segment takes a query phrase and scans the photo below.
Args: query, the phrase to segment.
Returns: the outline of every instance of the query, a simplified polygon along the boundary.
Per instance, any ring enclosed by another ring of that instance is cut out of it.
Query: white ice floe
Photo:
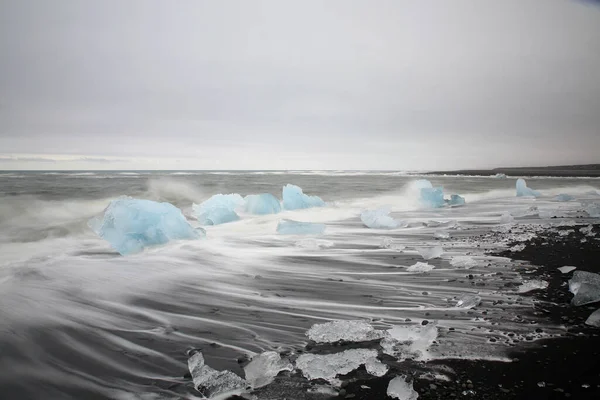
[[[576,267],[572,266],[565,266],[557,268],[560,272],[564,274],[564,273],[568,273],[576,269]]]
[[[523,282],[518,288],[517,287],[519,293],[525,293],[533,290],[542,289],[546,289],[548,286],[548,282],[541,280],[531,280]]]
[[[439,258],[444,252],[443,248],[440,246],[435,246],[433,247],[423,247],[415,248],[418,252],[423,258],[427,260],[437,258]]]
[[[258,388],[267,385],[272,382],[274,378],[282,371],[293,371],[293,365],[286,360],[282,360],[279,354],[273,351],[267,351],[252,358],[251,362],[244,367],[246,379],[253,388]]]
[[[477,266],[477,262],[473,257],[469,256],[454,256],[450,261],[451,265],[457,268],[460,268],[469,269],[474,267]]]
[[[419,396],[417,392],[414,389],[412,383],[407,382],[405,376],[397,376],[391,380],[388,386],[387,391],[387,395],[390,397],[401,400],[417,400]]]
[[[419,262],[418,262],[413,265],[408,267],[406,270],[409,272],[427,272],[432,270],[436,267],[427,263]]]
[[[405,359],[410,358],[421,360],[427,360],[429,348],[437,338],[438,334],[437,326],[433,323],[429,323],[426,325],[398,325],[388,330],[389,336],[382,339],[380,343],[384,353],[396,357],[401,361]]]
[[[575,271],[572,277],[569,281],[569,290],[575,295],[572,300],[572,304],[578,306],[600,301],[600,274],[592,273],[585,271]]]
[[[472,294],[463,294],[463,295],[459,297],[457,303],[456,302],[456,307],[467,308],[469,309],[475,307],[481,303],[482,298],[479,296]]]
[[[389,369],[389,367],[381,362],[377,358],[373,357],[374,358],[369,358],[365,363],[365,368],[368,373],[377,377],[380,377],[385,375]]]
[[[337,375],[345,375],[365,364],[369,360],[377,357],[377,351],[370,349],[351,349],[339,353],[322,355],[312,354],[302,354],[296,361],[296,366],[308,380],[323,379],[333,383]]]
[[[385,330],[376,330],[369,322],[358,320],[336,320],[325,323],[313,325],[306,333],[310,340],[320,343],[331,343],[339,341],[358,342],[368,341],[380,339],[388,335]]]

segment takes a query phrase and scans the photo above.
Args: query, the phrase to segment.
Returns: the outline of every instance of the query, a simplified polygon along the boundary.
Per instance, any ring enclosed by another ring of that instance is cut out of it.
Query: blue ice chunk
[[[420,200],[423,205],[430,208],[436,208],[443,207],[445,204],[444,198],[443,191],[442,187],[432,188],[425,187],[420,189]]]
[[[121,254],[125,255],[138,252],[149,246],[165,244],[171,240],[192,239],[198,239],[206,235],[201,228],[194,229],[188,222],[180,210],[170,203],[161,203],[148,200],[136,199],[129,197],[122,197],[110,202],[102,218],[98,217],[91,219],[87,225],[99,236],[109,242],[111,246]]]
[[[288,234],[293,235],[298,235],[323,234],[325,230],[325,224],[317,223],[301,222],[290,220],[283,220],[278,223],[277,228],[277,233],[286,235]]]
[[[326,205],[326,204],[320,197],[316,196],[311,196],[304,194],[301,188],[292,184],[288,184],[283,187],[282,196],[283,194],[283,209],[289,210],[304,209],[314,207],[322,207]]]
[[[374,229],[394,229],[399,226],[399,222],[392,218],[389,214],[391,210],[385,207],[374,210],[366,210],[361,213],[360,217],[363,224],[369,228]]]
[[[465,198],[461,196],[456,194],[452,194],[450,200],[446,200],[447,204],[451,206],[458,206],[465,205],[466,203]]]
[[[567,202],[575,199],[574,198],[574,197],[570,195],[566,194],[560,194],[554,197],[555,202],[556,201],[563,202]]]
[[[244,198],[245,202],[245,211],[254,214],[264,215],[265,214],[275,214],[281,212],[281,205],[278,198],[268,193],[263,193],[265,194],[249,195]]]
[[[539,192],[527,187],[525,180],[521,178],[519,178],[516,183],[516,189],[517,193],[516,196],[519,197],[538,197],[542,195]]]
[[[240,206],[244,205],[244,199],[238,194],[229,194],[225,195],[221,194],[217,194],[212,196],[207,200],[198,205],[197,204],[193,204],[192,208],[198,220],[201,225],[215,225],[235,221],[239,219],[239,217],[235,211]]]

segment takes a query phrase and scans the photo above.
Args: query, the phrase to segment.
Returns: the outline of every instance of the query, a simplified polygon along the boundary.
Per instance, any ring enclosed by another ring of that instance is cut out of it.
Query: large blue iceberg
[[[542,195],[539,192],[532,189],[528,187],[524,179],[520,178],[519,178],[516,183],[516,196],[519,197],[538,197]]]
[[[363,224],[369,228],[374,229],[394,229],[399,226],[399,222],[390,216],[389,214],[391,210],[385,207],[374,210],[366,210],[361,213],[360,217]]]
[[[303,209],[315,207],[322,207],[326,205],[326,204],[320,197],[316,196],[311,196],[304,194],[301,188],[297,186],[290,184],[285,185],[283,188],[282,194],[283,198],[283,209],[290,210]]]
[[[317,223],[301,222],[290,220],[283,220],[278,223],[277,227],[277,231],[279,234],[290,235],[307,235],[314,234],[316,235],[324,233],[326,227],[325,224]]]
[[[452,194],[450,199],[449,200],[445,200],[448,205],[453,206],[461,206],[466,204],[465,198],[461,196],[456,194]]]
[[[198,205],[194,203],[192,207],[196,217],[201,225],[217,225],[238,220],[239,218],[236,209],[244,205],[244,199],[238,194],[229,194],[225,195],[221,194],[217,194],[212,196],[207,200]]]
[[[443,207],[445,204],[443,190],[441,187],[434,188],[430,188],[424,187],[426,188],[421,188],[420,193],[420,199],[422,204],[427,207],[432,208],[436,208]]]
[[[249,213],[261,215],[270,214],[275,214],[281,212],[281,205],[278,198],[268,193],[262,193],[264,194],[249,195],[244,198],[245,202],[245,211]]]
[[[171,240],[198,239],[204,236],[205,232],[200,228],[195,229],[191,226],[178,208],[169,203],[161,203],[148,200],[136,199],[129,197],[122,197],[110,202],[102,218],[98,217],[91,219],[87,225],[99,236],[109,242],[110,246],[123,255],[132,254],[140,251],[149,246],[165,244]]]

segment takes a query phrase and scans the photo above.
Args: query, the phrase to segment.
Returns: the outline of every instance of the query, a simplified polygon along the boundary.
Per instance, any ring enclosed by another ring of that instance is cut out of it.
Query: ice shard
[[[282,193],[283,201],[283,208],[287,210],[305,209],[315,207],[322,207],[326,205],[326,204],[320,197],[316,196],[311,196],[304,194],[302,189],[299,187],[291,184],[287,184],[287,185],[283,187]]]
[[[441,187],[433,188],[429,188],[425,187],[420,190],[420,200],[422,205],[429,208],[439,208],[445,205],[443,190]]]
[[[360,217],[363,224],[369,228],[374,229],[394,229],[399,226],[399,222],[390,216],[389,214],[391,210],[388,208],[381,208],[374,210],[366,210],[361,213]]]
[[[344,375],[355,370],[366,363],[369,360],[377,357],[377,351],[370,349],[350,349],[339,353],[321,355],[315,354],[302,354],[296,361],[296,367],[301,370],[303,375],[309,380],[322,379],[332,382],[338,375]]]
[[[332,343],[340,341],[351,342],[360,342],[380,339],[388,335],[385,330],[377,330],[368,322],[360,320],[335,320],[329,322],[313,325],[306,333],[310,340],[320,343]]]
[[[275,377],[282,371],[293,371],[293,365],[286,360],[282,360],[279,354],[273,351],[267,351],[252,358],[251,362],[244,367],[246,379],[253,388],[258,388],[267,385],[272,382]]]
[[[387,394],[389,397],[401,400],[417,400],[419,396],[417,392],[414,389],[412,383],[407,382],[406,377],[402,376],[397,376],[390,381],[387,390]]]
[[[188,359],[188,368],[193,380],[194,386],[204,397],[209,398],[230,393],[234,394],[245,390],[248,384],[245,380],[232,372],[227,370],[223,371],[218,371],[206,365],[203,356],[201,352],[197,352]]]
[[[427,263],[419,262],[418,262],[413,265],[408,267],[406,270],[409,272],[419,272],[421,273],[430,271],[434,269],[435,268],[434,266]]]
[[[458,300],[456,304],[456,307],[465,308],[469,309],[475,307],[480,304],[482,299],[478,295],[470,294],[464,294],[458,298]]]
[[[98,217],[91,219],[87,225],[99,236],[108,242],[120,254],[125,255],[138,252],[149,246],[165,244],[171,240],[196,239],[203,237],[205,233],[201,228],[195,229],[191,226],[178,208],[169,203],[161,203],[148,200],[136,199],[129,197],[121,197],[112,201],[105,210],[102,218]]]
[[[541,195],[539,192],[532,189],[528,187],[525,180],[521,178],[519,178],[516,183],[516,192],[517,197],[538,197]]]
[[[238,220],[239,217],[235,210],[244,205],[244,199],[238,194],[217,194],[198,205],[193,203],[192,209],[200,225],[217,225]]]

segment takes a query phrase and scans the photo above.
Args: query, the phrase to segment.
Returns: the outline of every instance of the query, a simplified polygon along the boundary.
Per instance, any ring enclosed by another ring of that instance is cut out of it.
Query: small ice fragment
[[[418,262],[413,265],[408,267],[407,270],[409,272],[419,272],[421,273],[430,271],[435,268],[434,266],[427,263],[419,262]]]
[[[454,256],[450,261],[451,265],[457,268],[460,268],[469,269],[474,267],[477,266],[477,262],[473,257],[469,256]]]
[[[517,289],[519,293],[525,293],[534,290],[542,289],[546,289],[548,286],[548,282],[541,280],[529,280],[520,285]]]
[[[540,381],[542,382],[538,382],[537,385],[539,387],[546,387],[546,385],[544,381]]]
[[[283,203],[283,208],[287,210],[305,209],[315,207],[324,207],[326,204],[320,197],[316,196],[311,196],[304,194],[302,189],[296,185],[288,184],[283,187],[282,193]]]
[[[555,202],[556,201],[563,202],[567,202],[575,199],[574,198],[574,197],[570,195],[566,194],[560,194],[554,197]]]
[[[397,221],[389,215],[390,209],[385,207],[374,210],[366,210],[361,213],[360,217],[363,224],[369,228],[374,229],[396,229],[399,225],[398,221]]]
[[[445,205],[443,190],[440,186],[436,188],[422,188],[420,191],[420,200],[422,204],[426,207],[431,208],[439,208]]]
[[[299,241],[295,243],[296,247],[314,250],[318,250],[326,248],[333,247],[334,243],[331,241],[327,240],[310,238],[306,238]]]
[[[325,230],[326,226],[324,224],[318,223],[301,222],[290,220],[283,220],[278,223],[276,230],[279,234],[288,235],[309,235],[313,234],[316,235],[323,234]]]
[[[205,232],[201,228],[195,229],[188,223],[181,210],[169,203],[161,203],[148,200],[138,199],[124,196],[110,202],[102,217],[96,217],[88,221],[88,226],[99,236],[105,240],[117,251],[122,255],[131,254],[142,251],[145,247],[164,244],[172,240],[197,239],[205,236]]]
[[[253,388],[258,388],[267,385],[272,382],[274,378],[282,371],[293,371],[293,365],[286,361],[281,359],[280,355],[276,352],[272,351],[267,351],[252,358],[251,362],[244,367],[246,379]]]
[[[519,178],[516,183],[517,198],[518,197],[538,197],[541,195],[539,192],[527,187],[525,180],[521,178]]]
[[[600,285],[598,285],[587,283],[581,283],[577,292],[577,293],[572,300],[572,305],[579,306],[592,303],[600,301]],[[580,272],[579,270],[575,272]]]
[[[374,358],[369,358],[365,363],[365,367],[367,372],[372,375],[377,377],[381,377],[385,375],[389,369],[389,367],[381,362],[377,358],[373,357]]]
[[[595,311],[586,319],[585,324],[596,327],[599,327],[600,329],[600,309],[599,309]]]
[[[524,244],[518,244],[508,249],[512,252],[518,252],[523,251],[526,247],[526,245]]]
[[[510,214],[506,212],[501,215],[500,222],[502,224],[509,224],[513,222],[514,221],[514,217]]]
[[[413,384],[406,381],[406,377],[402,376],[397,376],[390,381],[387,390],[387,395],[390,397],[401,400],[417,400],[419,396],[417,392],[413,389]]]
[[[393,238],[387,237],[383,237],[381,247],[383,248],[392,250],[397,251],[401,251],[405,249],[405,246],[395,243]]]
[[[197,352],[188,359],[188,367],[193,380],[194,386],[197,390],[201,392],[203,396],[210,398],[227,393],[242,392],[248,385],[246,381],[232,372],[227,370],[223,371],[218,371],[206,365],[202,353]]]
[[[580,288],[583,283],[598,286],[600,286],[600,275],[598,274],[585,271],[579,271],[574,272],[572,277],[569,281],[569,291],[575,295],[577,295]]]
[[[457,194],[452,194],[450,200],[445,200],[448,205],[453,206],[461,206],[466,204],[465,198]]]
[[[279,201],[276,197],[269,193],[265,193],[261,194],[249,195],[244,198],[245,204],[245,211],[249,213],[260,215],[273,214],[279,213],[281,210],[281,205]]]
[[[480,304],[482,299],[479,296],[471,294],[465,294],[461,296],[460,296],[456,304],[456,307],[466,308],[468,309],[473,308]]]
[[[441,246],[435,246],[433,247],[422,247],[416,248],[417,252],[426,260],[438,258],[445,252]]]
[[[351,349],[338,353],[322,355],[305,353],[300,356],[296,361],[296,367],[301,370],[305,378],[310,380],[319,379],[323,379],[332,382],[337,375],[344,375],[358,368],[362,365],[366,363],[369,359],[377,357],[377,351],[370,349]]]
[[[567,273],[572,271],[576,269],[576,267],[572,266],[565,266],[557,268],[562,274]]]
[[[437,231],[434,233],[434,237],[442,239],[446,239],[450,237],[450,236],[449,232],[443,231]]]
[[[494,177],[492,178],[502,179],[507,178],[506,174],[500,173],[498,173],[491,177]]]
[[[570,229],[568,230],[562,230],[558,232],[558,234],[560,237],[564,237],[568,236],[573,233],[574,233],[574,230]]]
[[[353,342],[360,342],[380,339],[388,335],[385,330],[376,330],[369,322],[358,320],[335,320],[325,323],[313,325],[306,333],[310,340],[320,343],[331,343],[340,341]]]
[[[384,353],[396,357],[401,361],[407,358],[423,360],[427,358],[427,350],[437,338],[438,334],[438,330],[435,323],[430,323],[426,325],[398,325],[387,331],[389,336],[382,339],[380,343]]]
[[[238,220],[239,220],[239,217],[235,210],[244,204],[244,199],[238,194],[217,194],[198,205],[193,203],[192,207],[193,211],[200,225],[217,225]]]
[[[588,236],[593,236],[593,225],[588,225],[587,227],[583,227],[579,229],[579,233],[580,232]]]
[[[594,218],[600,218],[600,204],[596,203],[590,203],[592,204],[588,204],[585,208],[586,213],[591,217]]]

